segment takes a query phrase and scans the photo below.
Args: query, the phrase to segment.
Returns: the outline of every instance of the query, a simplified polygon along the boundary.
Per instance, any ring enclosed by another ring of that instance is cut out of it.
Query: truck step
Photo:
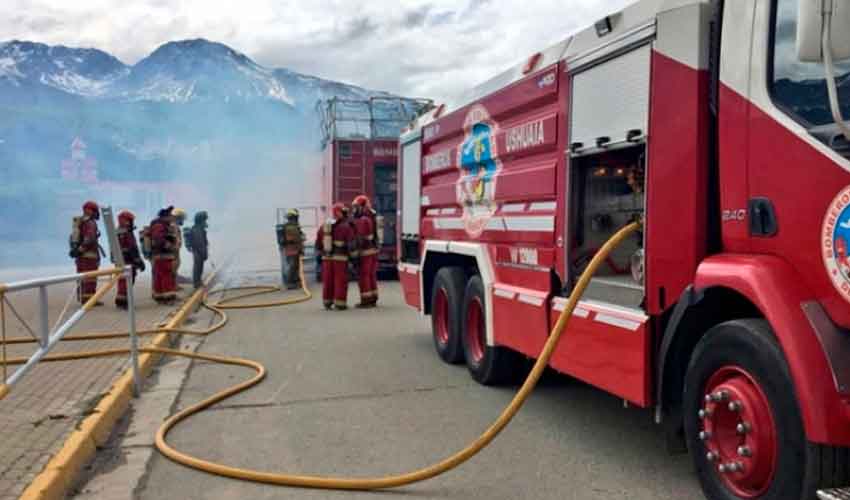
[[[838,488],[818,491],[818,496],[819,500],[850,500],[850,487],[844,487],[842,488]]]
[[[617,276],[606,276],[593,278],[587,288],[583,298],[617,305],[636,309],[640,309],[644,295],[643,287],[635,283],[631,275],[621,275]]]

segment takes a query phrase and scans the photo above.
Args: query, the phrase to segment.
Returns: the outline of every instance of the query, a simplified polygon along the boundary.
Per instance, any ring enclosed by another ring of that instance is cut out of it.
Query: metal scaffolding
[[[416,99],[396,97],[373,97],[360,100],[334,98],[316,103],[321,119],[322,145],[323,149],[330,141],[337,139],[364,140],[397,139],[403,129],[417,117],[433,107],[433,102],[428,99]]]

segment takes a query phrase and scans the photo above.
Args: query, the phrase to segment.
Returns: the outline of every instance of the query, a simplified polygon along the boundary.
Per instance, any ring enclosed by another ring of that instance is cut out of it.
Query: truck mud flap
[[[409,305],[421,311],[421,307],[420,274],[420,267],[416,265],[406,264],[401,263],[397,266],[399,279],[404,295],[405,302]]]
[[[530,289],[498,283],[494,285],[492,294],[494,337],[495,344],[507,347],[531,357],[538,357],[545,343],[549,329],[548,313],[546,305],[548,293]]]

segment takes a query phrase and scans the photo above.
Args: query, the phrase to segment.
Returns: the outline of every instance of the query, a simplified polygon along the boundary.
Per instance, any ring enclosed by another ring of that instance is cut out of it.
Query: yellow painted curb
[[[97,447],[105,443],[112,431],[115,424],[128,408],[133,388],[132,368],[129,368],[113,385],[97,405],[92,414],[85,418],[78,427],[68,438],[59,452],[52,457],[43,470],[33,481],[21,495],[20,500],[50,500],[63,498],[77,480],[80,472],[87,463],[94,457]],[[194,293],[180,308],[167,324],[165,328],[176,328],[180,326],[191,311],[205,295],[205,288],[201,288]],[[140,374],[142,378],[146,378],[162,355],[152,353],[142,353],[139,357]],[[149,346],[162,347],[169,342],[169,333],[161,333],[155,337]]]

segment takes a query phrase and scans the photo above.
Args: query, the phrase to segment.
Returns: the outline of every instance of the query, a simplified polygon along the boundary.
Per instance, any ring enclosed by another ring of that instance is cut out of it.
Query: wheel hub
[[[447,345],[449,341],[449,329],[448,306],[448,296],[446,290],[441,287],[437,292],[436,302],[434,309],[434,313],[436,317],[436,334],[438,342],[443,346]]]
[[[483,306],[479,298],[475,297],[469,304],[466,320],[466,327],[467,341],[471,355],[475,364],[480,363],[484,356],[484,331],[485,333]]]
[[[737,496],[744,498],[754,498],[764,493],[770,485],[775,473],[777,454],[777,436],[769,402],[755,380],[745,371],[739,367],[723,367],[711,377],[706,385],[703,407],[698,411],[702,423],[699,437],[704,443],[707,460],[712,464],[722,480]]]

